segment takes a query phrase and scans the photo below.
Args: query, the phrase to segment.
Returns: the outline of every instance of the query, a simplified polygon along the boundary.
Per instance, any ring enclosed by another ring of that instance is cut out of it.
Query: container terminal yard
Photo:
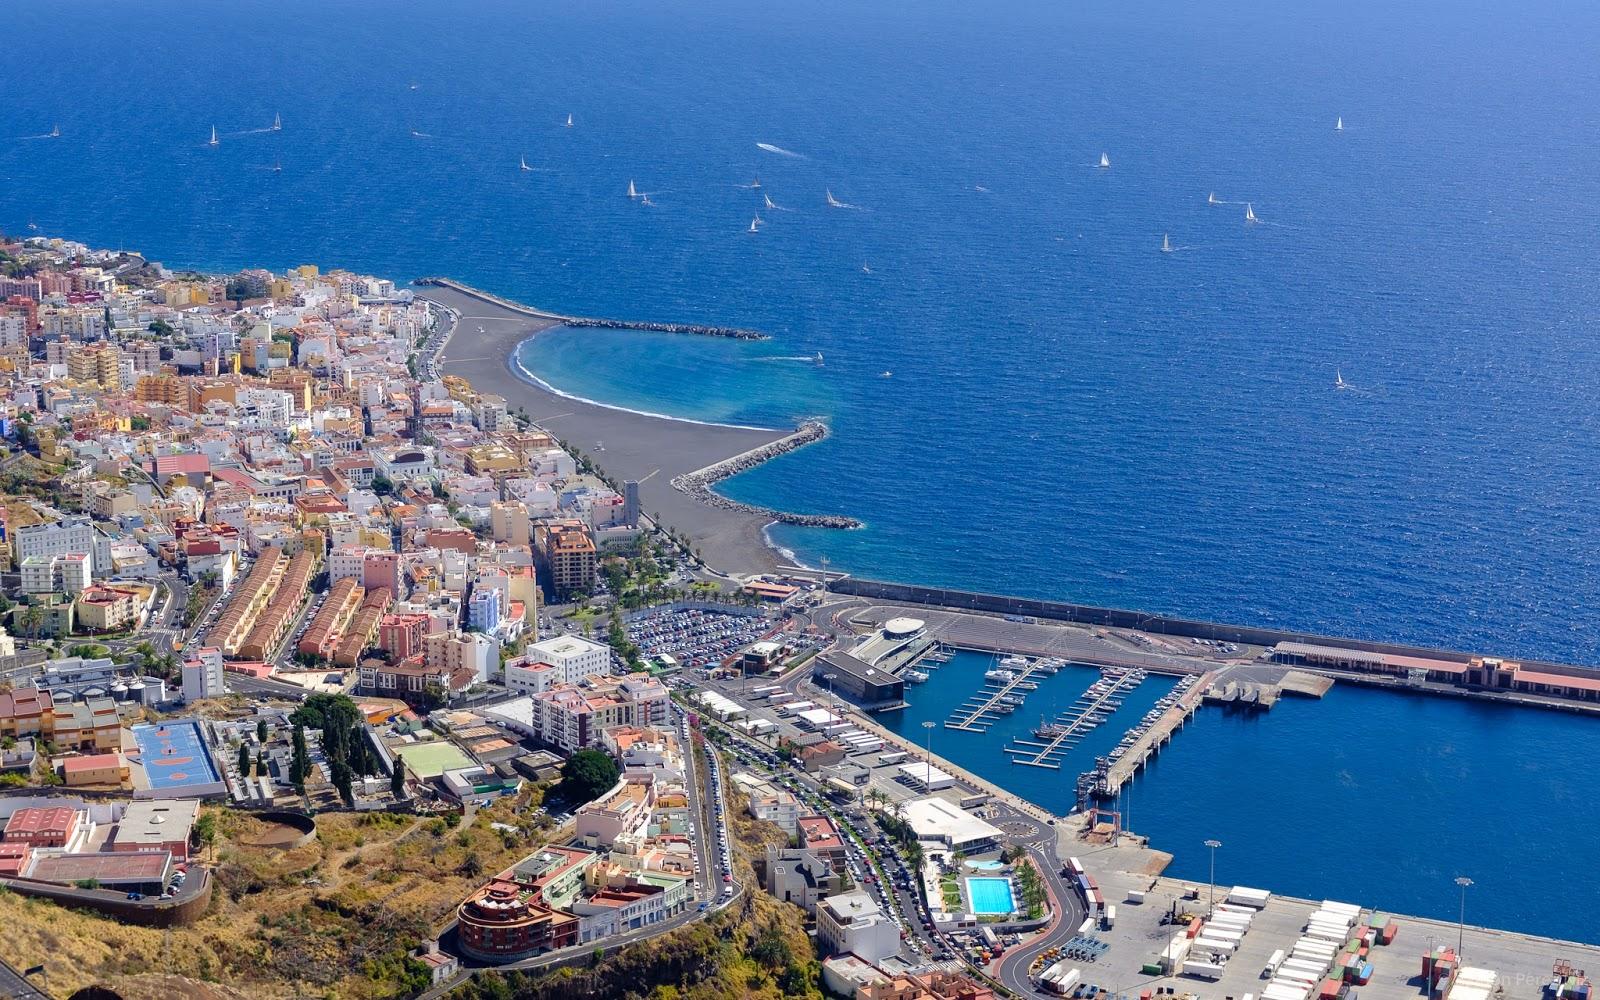
[[[1019,996],[1125,1000],[1357,1000],[1490,1000],[1494,997],[1590,1000],[1585,969],[1600,969],[1600,947],[1469,924],[1445,921],[1386,912],[1382,900],[1307,901],[1230,883],[1198,884],[1162,876],[1173,856],[1150,848],[1115,811],[1118,790],[1201,710],[1269,711],[1281,697],[1319,697],[1340,680],[1444,695],[1493,698],[1549,708],[1591,709],[1582,668],[1524,667],[1481,658],[1356,649],[1300,641],[1244,642],[1242,636],[1207,638],[824,593],[803,601],[797,613],[809,628],[834,640],[815,657],[762,676],[707,672],[702,688],[707,710],[753,746],[815,746],[824,739],[845,747],[844,760],[817,775],[844,802],[885,804],[893,811],[934,792],[996,832],[996,846],[1019,845],[1044,875],[1052,914],[1045,928],[993,959],[961,954],[996,984]],[[1164,676],[1174,685],[1091,771],[1078,776],[1078,808],[1060,817],[931,751],[935,722],[925,722],[926,740],[893,732],[875,719],[877,712],[904,706],[904,688],[945,667],[960,649],[994,656],[995,669],[974,678],[974,693],[943,722],[942,728],[982,731],[1010,695],[1023,702],[1030,679],[1069,665],[1100,669],[1084,698],[1006,749],[1012,766],[1049,766],[1054,745],[1105,719],[1093,706],[1125,692],[1147,674]],[[959,930],[945,922],[962,916],[929,910],[927,928],[932,937]]]

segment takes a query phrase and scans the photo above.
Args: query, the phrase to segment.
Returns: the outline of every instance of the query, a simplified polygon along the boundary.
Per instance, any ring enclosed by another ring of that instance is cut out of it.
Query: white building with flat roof
[[[530,663],[546,663],[555,668],[557,683],[576,684],[588,676],[609,674],[611,670],[611,648],[577,636],[563,635],[550,638],[525,646],[523,657]]]
[[[816,906],[816,939],[823,952],[830,954],[850,953],[874,964],[898,954],[901,948],[898,926],[884,914],[876,901],[863,890],[857,889],[825,898]]]
[[[977,853],[991,848],[999,842],[1002,833],[998,828],[945,800],[934,796],[927,796],[902,803],[903,817],[911,827],[919,840],[940,843],[950,850]]]

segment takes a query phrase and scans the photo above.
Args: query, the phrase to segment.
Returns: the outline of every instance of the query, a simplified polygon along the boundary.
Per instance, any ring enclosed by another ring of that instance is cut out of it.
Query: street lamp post
[[[829,699],[832,700],[833,698],[831,687],[832,680],[836,678],[837,674],[833,672],[823,673],[823,678],[825,682]]]
[[[1457,959],[1460,960],[1464,942],[1464,924],[1466,889],[1474,884],[1471,878],[1464,876],[1459,876],[1454,880],[1456,885],[1460,888],[1460,906],[1458,920],[1458,938]]]
[[[1220,841],[1213,839],[1207,839],[1203,844],[1210,849],[1210,867],[1209,896],[1210,912],[1214,912],[1215,902],[1215,868],[1216,850],[1222,846]]]
[[[932,733],[936,725],[932,720],[925,720],[921,724],[925,730],[926,754],[926,765],[928,769],[925,773],[925,778],[930,779],[927,783],[931,785],[932,753],[931,755],[931,739]]]

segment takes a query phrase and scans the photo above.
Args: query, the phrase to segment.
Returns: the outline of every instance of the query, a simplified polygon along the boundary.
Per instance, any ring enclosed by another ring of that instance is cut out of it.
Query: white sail
[[[1111,164],[1107,153],[1102,153],[1099,163],[1099,168],[1109,168]]]
[[[218,135],[215,126],[213,126],[211,132],[211,136],[208,144],[212,146],[217,146],[219,143]]]
[[[753,233],[758,232],[759,221],[760,223],[759,217],[752,219],[748,232]]]
[[[777,207],[770,197],[770,195],[763,194],[764,202],[766,208],[770,210],[775,210]]]
[[[573,127],[573,117],[571,113],[569,113],[566,120],[566,127]]]
[[[627,192],[627,196],[630,198],[635,198],[640,197],[633,181],[630,179]]]
[[[759,179],[759,176],[754,178],[754,179],[751,185],[750,185],[752,189],[760,189],[762,185]]]
[[[1253,205],[1247,203],[1247,212],[1245,217],[1247,222],[1253,223],[1258,221],[1253,211]]]
[[[1208,204],[1220,204],[1214,192],[1211,192],[1208,197]]]
[[[281,120],[281,116],[275,112],[274,121],[271,127],[273,131],[281,131],[282,127]]]
[[[1336,125],[1335,127],[1336,131],[1343,131],[1344,127],[1342,121],[1342,117],[1338,117],[1336,121]]]
[[[52,131],[48,134],[53,138],[56,137],[60,137],[60,130],[58,125],[53,125]]]
[[[827,204],[831,207],[844,207],[843,203],[838,201],[831,193],[831,189],[825,189]]]
[[[525,155],[519,158],[519,166],[521,171],[531,171],[532,169],[526,162]]]
[[[1169,253],[1173,251],[1173,247],[1171,246],[1169,236],[1164,234],[1161,248],[1162,252],[1166,252]]]

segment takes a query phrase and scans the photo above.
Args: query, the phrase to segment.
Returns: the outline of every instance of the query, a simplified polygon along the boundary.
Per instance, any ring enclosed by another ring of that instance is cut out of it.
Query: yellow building
[[[134,387],[134,398],[140,402],[159,403],[174,407],[187,405],[188,399],[188,387],[184,379],[176,375],[163,373],[140,376]]]
[[[465,469],[469,475],[482,476],[491,476],[497,473],[508,473],[522,470],[525,466],[520,456],[517,452],[498,444],[486,444],[468,448],[465,453]]]
[[[66,361],[69,378],[81,382],[94,382],[105,388],[114,390],[121,387],[120,370],[121,353],[113,343],[105,341],[83,347],[68,353]]]

